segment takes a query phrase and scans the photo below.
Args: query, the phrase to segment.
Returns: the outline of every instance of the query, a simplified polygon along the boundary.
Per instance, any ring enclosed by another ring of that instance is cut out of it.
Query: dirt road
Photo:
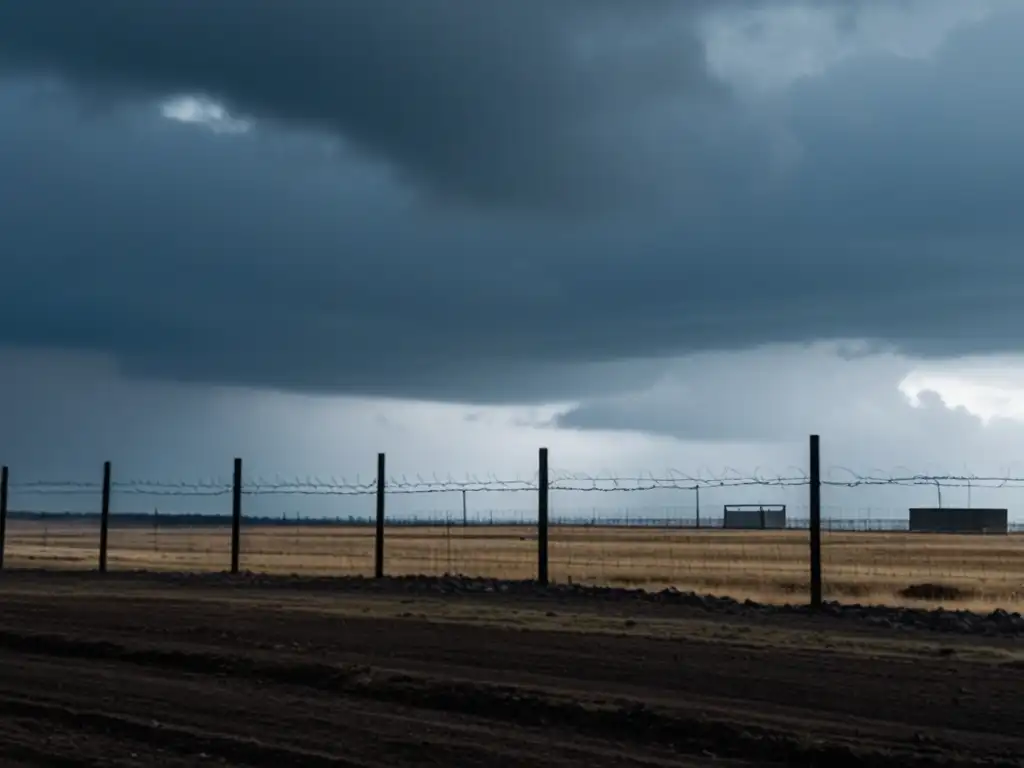
[[[681,607],[605,605],[580,601],[558,604],[511,596],[435,597],[254,588],[169,585],[141,578],[65,576],[58,579],[6,572],[0,575],[0,753],[6,766],[487,766],[745,766],[764,765],[893,766],[1024,766],[1024,700],[1024,651],[1015,641],[848,628],[803,616],[768,622],[702,615]]]

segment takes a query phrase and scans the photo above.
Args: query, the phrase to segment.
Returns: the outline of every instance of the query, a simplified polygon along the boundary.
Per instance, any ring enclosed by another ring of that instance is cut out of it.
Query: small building
[[[786,504],[739,504],[737,505],[724,505],[723,516],[723,527],[727,529],[768,530],[786,529],[787,525],[786,514]]]
[[[1008,510],[996,508],[965,508],[945,507],[943,508],[910,508],[909,527],[910,532],[961,534],[1008,534]]]

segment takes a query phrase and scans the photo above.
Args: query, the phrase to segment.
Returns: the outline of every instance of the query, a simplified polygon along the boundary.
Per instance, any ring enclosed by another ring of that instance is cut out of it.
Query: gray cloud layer
[[[914,362],[893,354],[848,356],[831,344],[804,347],[767,348],[740,354],[704,353],[669,365],[655,384],[644,391],[593,399],[564,413],[557,420],[559,426],[576,429],[634,430],[697,442],[770,443],[803,440],[810,432],[826,435],[831,442],[859,448],[861,452],[879,456],[883,464],[897,462],[900,455],[928,456],[931,461],[948,454],[956,440],[977,440],[985,429],[980,419],[962,409],[946,408],[935,393],[925,393],[923,408],[912,408],[899,383],[913,370]]]
[[[203,91],[248,112],[337,133],[441,193],[480,202],[573,206],[640,190],[656,167],[658,152],[635,140],[636,124],[663,109],[683,106],[682,99],[710,98],[723,89],[706,74],[701,46],[689,22],[692,12],[675,3],[656,0],[640,3],[617,0],[530,0],[526,2],[438,0],[421,3],[368,0],[175,0],[77,2],[42,0],[30,3],[5,3],[0,10],[0,58],[13,71],[50,71],[94,87],[143,92]]]
[[[0,3],[0,60],[8,73],[0,99],[0,266],[0,344],[98,351],[136,375],[295,389],[485,401],[569,398],[633,388],[658,376],[665,355],[832,338],[866,338],[935,356],[1020,348],[1024,161],[1019,132],[1024,106],[1015,63],[1024,25],[1020,9],[962,29],[929,61],[878,54],[852,59],[757,102],[731,97],[702,64],[697,15],[663,3],[430,4],[350,3],[246,3],[178,2],[80,3]],[[220,136],[160,119],[143,99],[186,89],[206,90],[269,120],[248,136]],[[463,205],[436,205],[381,171],[380,162]],[[71,95],[111,88],[121,105],[98,113],[83,111]],[[578,199],[603,201],[602,214],[552,215]],[[73,89],[40,89],[34,76],[59,72]],[[620,202],[647,182],[657,205]],[[601,54],[583,66],[579,49],[587,40]],[[325,131],[349,142],[340,150],[323,140]]]

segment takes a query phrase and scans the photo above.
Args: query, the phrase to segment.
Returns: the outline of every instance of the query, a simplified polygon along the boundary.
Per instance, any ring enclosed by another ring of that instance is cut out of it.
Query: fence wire
[[[551,470],[548,476],[550,523],[547,554],[550,579],[554,581],[655,589],[668,587],[776,602],[805,601],[810,585],[808,475],[797,469],[782,474],[724,472],[694,476],[675,471],[600,476]],[[1010,520],[1001,535],[909,532],[909,507],[1009,507],[1000,496],[1024,488],[1024,477],[875,471],[865,474],[834,466],[822,472],[822,567],[825,599],[892,603],[934,600],[1011,605],[1024,601],[1024,537],[1014,536],[1023,526]],[[538,475],[522,478],[387,475],[382,483],[386,501],[383,571],[388,575],[460,575],[507,579],[535,579],[540,567],[538,545]],[[239,489],[240,565],[244,570],[299,575],[375,575],[377,479],[245,477]],[[110,484],[107,565],[110,570],[224,571],[231,567],[234,485],[232,477],[178,482],[115,478]],[[4,566],[14,568],[95,569],[99,561],[101,482],[17,480],[11,481]],[[736,526],[736,508],[783,510],[782,519]],[[878,504],[878,491],[897,494],[888,506]]]

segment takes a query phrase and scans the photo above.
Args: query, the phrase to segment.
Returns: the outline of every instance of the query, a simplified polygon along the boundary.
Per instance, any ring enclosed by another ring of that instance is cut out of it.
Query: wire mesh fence
[[[98,568],[101,526],[98,516],[87,511],[99,509],[101,485],[94,483],[81,483],[73,481],[49,482],[11,482],[8,467],[0,469],[0,528],[4,533],[2,547],[4,568],[19,568],[66,570],[85,570]]]
[[[23,512],[8,516],[6,538],[5,567],[17,568],[90,570],[97,567],[99,552],[100,526],[98,517],[78,516],[40,512]]]
[[[162,520],[158,512],[150,516],[111,514],[109,521],[107,569],[112,570],[142,570],[207,572],[224,571],[231,564],[231,526],[221,519],[199,517]]]
[[[554,580],[591,585],[610,585],[650,589],[674,588],[686,591],[713,592],[761,599],[769,592],[807,594],[807,545],[799,537],[784,531],[735,531],[712,527],[637,525],[617,526],[554,525],[552,530],[551,566]]]
[[[436,576],[456,574],[471,577],[507,579],[529,579],[537,577],[537,529],[512,523],[465,524],[446,519],[394,524],[387,527],[384,567],[386,573],[396,575],[423,575]]]
[[[811,475],[694,478],[670,473],[660,477],[595,477],[558,473],[517,480],[390,477],[381,472],[371,482],[243,480],[239,461],[234,479],[196,483],[159,483],[144,481],[24,482],[11,484],[3,546],[5,568],[101,569],[102,520],[106,519],[106,570],[222,571],[236,569],[279,574],[351,576],[457,575],[498,579],[537,579],[576,584],[694,591],[768,602],[804,602],[814,594],[814,519],[820,519],[821,592],[825,600],[909,604],[955,602],[960,606],[1015,606],[1024,602],[1024,539],[996,498],[1008,488],[1024,487],[1024,479],[941,476],[818,475],[817,502]],[[879,487],[889,493],[890,507],[873,506]],[[581,502],[591,497],[602,502],[586,508]],[[655,503],[636,504],[637,493]]]
[[[279,522],[243,519],[241,534],[241,567],[245,570],[278,574],[360,576],[372,576],[374,572],[374,551],[375,529],[371,518],[336,521],[305,521],[299,516],[292,518],[286,517]]]

